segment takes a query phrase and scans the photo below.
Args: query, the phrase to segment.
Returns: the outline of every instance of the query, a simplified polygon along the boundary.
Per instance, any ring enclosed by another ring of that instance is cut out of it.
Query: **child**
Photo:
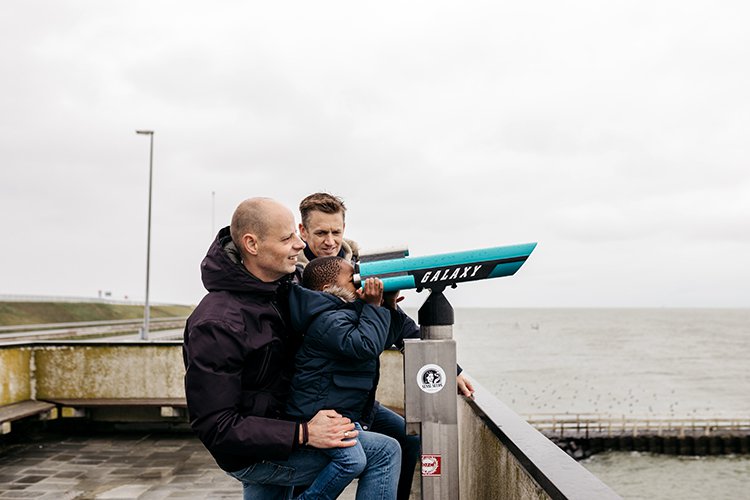
[[[333,256],[315,259],[305,267],[302,284],[311,291],[294,285],[290,291],[289,304],[293,327],[297,330],[305,332],[303,343],[297,353],[291,394],[286,409],[288,416],[303,421],[310,420],[320,409],[333,409],[352,420],[358,433],[365,432],[358,422],[367,407],[372,405],[379,369],[379,358],[388,340],[391,323],[391,311],[380,306],[383,299],[383,283],[378,279],[367,279],[363,290],[357,290],[352,279],[354,267],[345,259]],[[354,446],[322,450],[332,459],[312,484],[299,498],[336,498],[351,481],[361,473],[367,463],[362,446],[358,442]],[[389,487],[388,498],[396,498],[397,473]],[[310,290],[324,291],[329,293],[314,292]]]

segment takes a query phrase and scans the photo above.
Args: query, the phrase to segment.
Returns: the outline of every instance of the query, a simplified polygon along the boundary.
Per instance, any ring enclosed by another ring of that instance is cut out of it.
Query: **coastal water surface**
[[[648,416],[682,418],[725,417],[750,417],[750,309],[457,309],[454,331],[459,363],[486,388],[521,415],[595,413],[604,416]],[[582,463],[626,499],[655,499],[750,498],[750,456],[694,458],[619,452],[597,455]]]

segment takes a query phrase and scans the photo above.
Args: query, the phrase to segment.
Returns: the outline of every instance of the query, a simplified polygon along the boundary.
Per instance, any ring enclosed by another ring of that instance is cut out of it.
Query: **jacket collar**
[[[309,261],[311,261],[319,257],[315,255],[306,243],[306,245],[303,251],[305,256],[308,260]],[[339,252],[338,252],[337,256],[342,258],[346,258],[346,254],[343,243],[342,245]]]
[[[283,277],[279,280],[269,283],[260,280],[249,272],[242,263],[239,253],[231,239],[228,227],[224,227],[217,235],[201,264],[201,272],[203,284],[208,291],[222,291],[264,293],[275,293],[279,285],[292,279],[294,274]]]

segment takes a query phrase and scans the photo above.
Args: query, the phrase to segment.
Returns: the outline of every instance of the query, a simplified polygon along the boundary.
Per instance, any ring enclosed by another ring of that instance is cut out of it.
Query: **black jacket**
[[[297,355],[291,395],[287,407],[289,417],[307,420],[323,409],[333,409],[354,421],[359,421],[370,396],[374,391],[379,371],[379,357],[387,341],[392,314],[388,309],[367,304],[360,300],[346,302],[332,294],[308,290],[293,284],[289,299],[290,315],[294,329],[304,332],[304,341]]]
[[[284,319],[288,284],[293,275],[273,283],[265,283],[252,276],[240,262],[227,228],[220,231],[201,265],[202,279],[208,293],[187,320],[184,337],[183,355],[186,368],[185,389],[191,426],[222,469],[230,472],[240,470],[260,460],[287,458],[296,445],[297,424],[281,419],[288,394],[294,363],[294,355],[301,341]]]

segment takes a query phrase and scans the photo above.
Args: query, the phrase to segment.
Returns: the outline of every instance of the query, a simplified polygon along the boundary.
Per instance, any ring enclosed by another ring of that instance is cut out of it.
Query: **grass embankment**
[[[14,325],[79,322],[143,318],[144,307],[139,305],[125,305],[101,303],[67,302],[0,302],[0,325]],[[150,314],[152,318],[189,316],[193,306],[169,305],[167,306],[150,306]]]

